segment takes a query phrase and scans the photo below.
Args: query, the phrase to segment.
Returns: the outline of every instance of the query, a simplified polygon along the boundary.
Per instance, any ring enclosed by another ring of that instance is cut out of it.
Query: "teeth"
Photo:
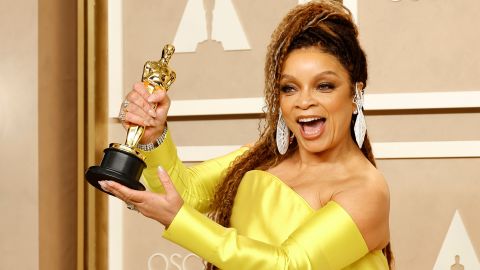
[[[303,123],[309,122],[317,120],[319,120],[322,118],[318,117],[313,117],[309,118],[303,118],[298,120],[298,122]]]

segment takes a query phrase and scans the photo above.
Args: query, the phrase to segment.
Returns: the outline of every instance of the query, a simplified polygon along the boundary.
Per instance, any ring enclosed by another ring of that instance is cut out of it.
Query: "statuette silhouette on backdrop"
[[[453,270],[464,270],[464,266],[461,264],[460,263],[460,257],[461,256],[457,255],[455,257],[455,264],[452,265],[450,269]]]
[[[454,266],[458,268],[452,268],[450,269],[458,270],[462,269],[461,266],[468,270],[472,269],[480,269],[480,261],[479,261],[474,248],[459,211],[457,210],[454,214],[450,225],[447,232],[434,266],[432,270],[444,270]],[[455,254],[461,254],[461,265],[460,262],[460,255],[457,262],[452,265],[452,256]]]
[[[176,32],[174,43],[177,52],[183,53],[186,52],[196,52],[198,44],[206,42],[218,42],[222,45],[224,50],[228,51],[239,50],[247,50],[251,49],[245,33],[232,1],[233,0],[188,0],[181,20]]]
[[[145,158],[137,148],[137,146],[146,128],[142,126],[131,126],[128,130],[125,142],[124,144],[112,143],[104,151],[104,156],[101,162],[100,166],[93,166],[89,167],[85,174],[87,181],[99,190],[103,191],[98,182],[104,180],[112,180],[133,189],[140,190],[145,190],[145,188],[139,181],[142,171],[146,167]],[[145,85],[147,91],[150,93],[160,89],[168,90],[176,78],[175,72],[169,68],[168,64],[175,50],[174,45],[166,45],[163,49],[162,56],[159,61],[147,61],[144,66],[142,76],[142,81]]]

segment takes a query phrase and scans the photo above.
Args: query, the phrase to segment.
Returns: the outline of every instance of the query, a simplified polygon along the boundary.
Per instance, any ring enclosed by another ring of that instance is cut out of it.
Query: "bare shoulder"
[[[388,185],[383,175],[375,168],[371,168],[366,172],[353,179],[351,185],[334,195],[333,200],[339,204],[350,214],[363,236],[370,251],[381,249],[388,244],[390,235],[389,232],[389,220],[390,198]]]

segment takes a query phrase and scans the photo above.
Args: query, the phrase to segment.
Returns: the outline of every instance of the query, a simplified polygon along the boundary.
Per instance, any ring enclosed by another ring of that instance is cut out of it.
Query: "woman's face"
[[[280,106],[287,125],[296,137],[299,147],[313,153],[322,152],[348,140],[352,141],[349,128],[354,106],[349,76],[348,72],[335,57],[330,54],[322,52],[319,48],[312,47],[293,50],[289,53],[284,64],[280,80]]]

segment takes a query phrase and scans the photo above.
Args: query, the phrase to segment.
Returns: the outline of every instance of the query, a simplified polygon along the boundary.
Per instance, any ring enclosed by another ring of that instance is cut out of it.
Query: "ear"
[[[354,94],[352,98],[352,104],[351,102],[352,110],[352,114],[356,114],[357,113],[357,109],[355,101],[355,92],[354,93]],[[354,90],[355,91],[355,87]]]
[[[357,82],[356,85],[357,83],[357,87],[358,91],[363,91],[364,87],[364,83],[362,82]]]
[[[353,87],[354,89],[354,94],[352,98],[352,110],[353,114],[356,114],[357,112],[357,107],[355,102],[355,98],[358,93],[357,94],[357,90],[358,92],[362,91],[364,87],[364,83],[362,82],[356,82]]]

